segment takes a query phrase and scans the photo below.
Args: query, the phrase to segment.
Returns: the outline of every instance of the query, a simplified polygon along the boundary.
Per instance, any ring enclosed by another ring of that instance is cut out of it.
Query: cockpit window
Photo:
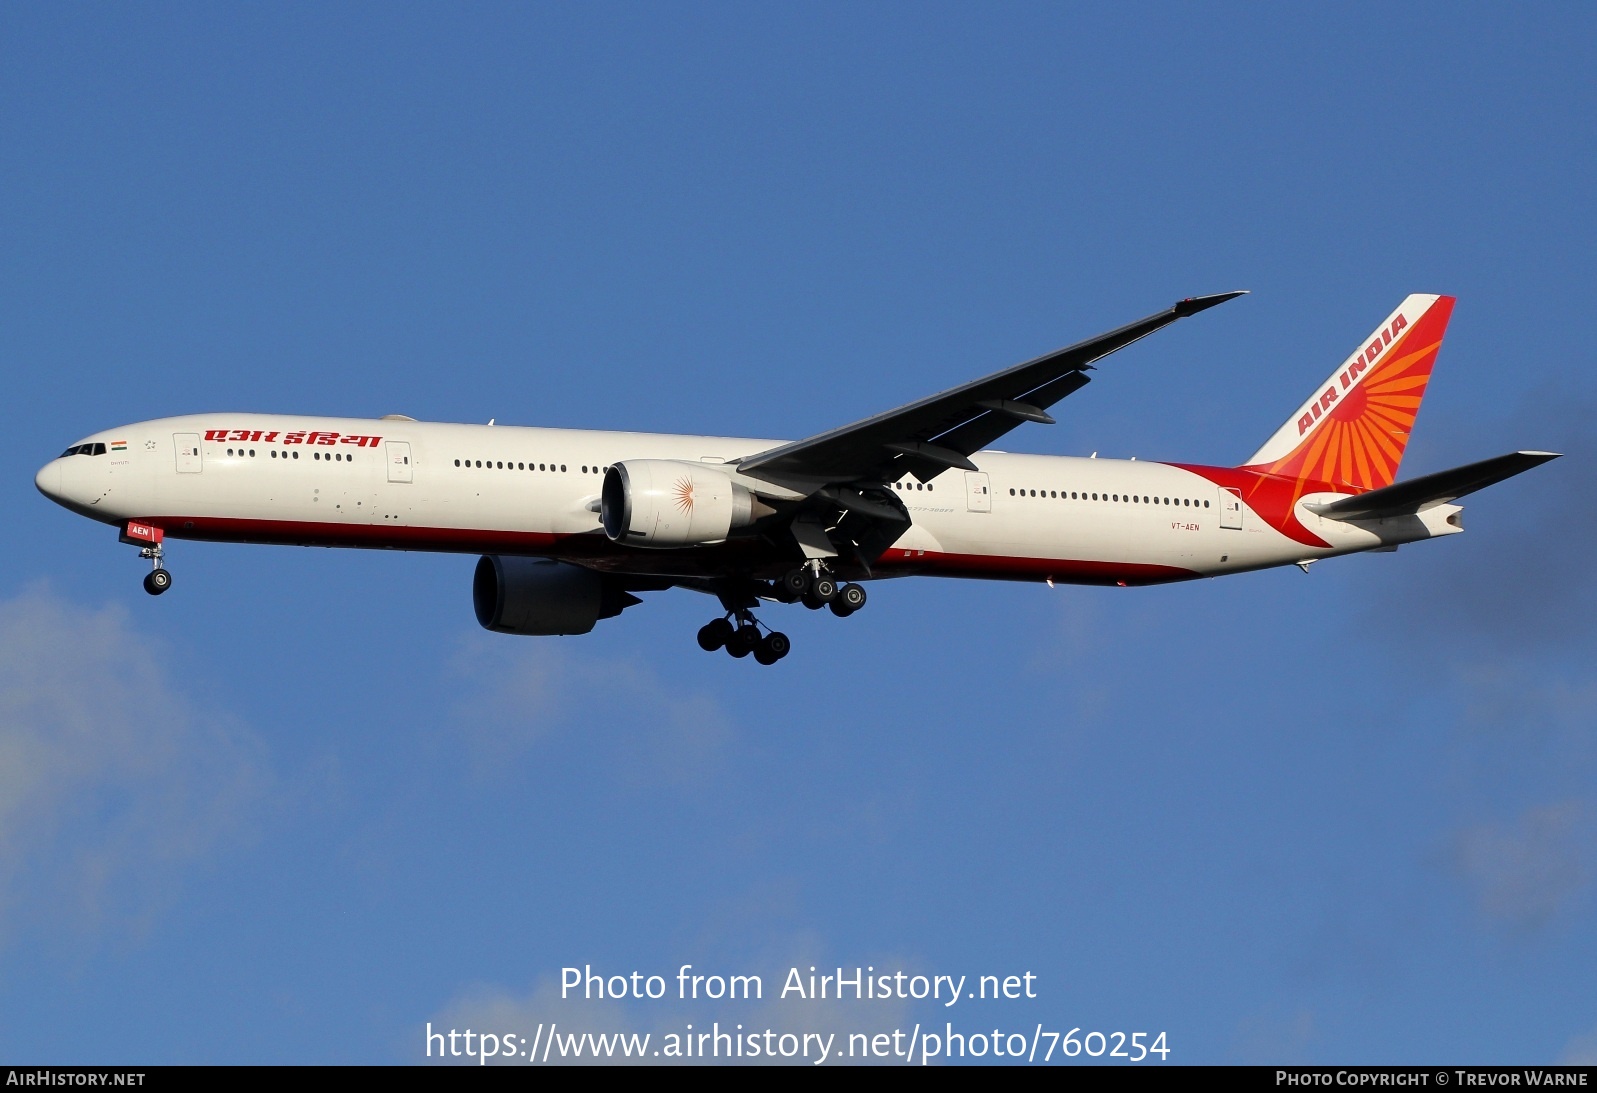
[[[60,458],[76,455],[85,455],[96,456],[106,454],[107,450],[105,443],[86,443],[70,447],[63,452]]]

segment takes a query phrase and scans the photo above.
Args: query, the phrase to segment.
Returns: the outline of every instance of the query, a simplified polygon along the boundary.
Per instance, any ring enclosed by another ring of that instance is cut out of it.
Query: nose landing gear
[[[152,561],[152,569],[143,580],[144,591],[153,596],[159,596],[172,586],[172,575],[163,566],[163,529],[154,526],[130,521],[122,529],[120,541],[126,544],[140,546],[139,557]]]
[[[172,578],[168,570],[159,567],[159,555],[153,557],[157,567],[145,576],[143,583],[144,590],[151,595],[159,595],[171,588]],[[141,556],[145,556],[149,552],[141,552]]]

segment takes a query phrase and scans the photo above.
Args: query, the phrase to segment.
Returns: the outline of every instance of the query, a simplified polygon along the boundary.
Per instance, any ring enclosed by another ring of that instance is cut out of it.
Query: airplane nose
[[[35,479],[36,487],[47,497],[54,501],[60,501],[62,496],[62,489],[61,484],[62,472],[59,460],[53,460],[38,471]]]

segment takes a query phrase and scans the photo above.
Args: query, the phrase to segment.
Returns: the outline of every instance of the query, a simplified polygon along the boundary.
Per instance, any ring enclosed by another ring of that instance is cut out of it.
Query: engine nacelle
[[[483,556],[477,565],[473,582],[473,604],[478,622],[488,630],[519,635],[572,635],[588,633],[600,619],[616,616],[627,606],[641,602],[601,574],[576,565],[547,559],[506,556]]]
[[[714,465],[684,461],[647,459],[623,461],[612,465],[606,473],[601,496],[601,518],[605,532],[612,541],[628,545],[665,548],[715,543],[726,539],[732,529],[747,526],[772,511],[722,469]]]

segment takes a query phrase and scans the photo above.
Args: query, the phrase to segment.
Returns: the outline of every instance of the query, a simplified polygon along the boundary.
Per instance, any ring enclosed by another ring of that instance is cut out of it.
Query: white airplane
[[[1522,451],[1399,483],[1394,479],[1455,301],[1448,296],[1410,295],[1249,459],[1235,467],[1002,453],[987,446],[1024,422],[1052,423],[1048,408],[1086,385],[1094,362],[1179,319],[1244,294],[1234,292],[1188,299],[1135,323],[897,409],[800,441],[429,423],[394,414],[376,420],[228,413],[165,418],[119,427],[80,440],[37,473],[44,495],[78,513],[111,525],[153,565],[143,584],[154,595],[171,587],[162,542],[177,539],[478,553],[472,596],[479,623],[492,631],[534,635],[579,634],[640,601],[633,593],[684,587],[718,596],[724,612],[698,632],[700,646],[772,664],[790,651],[789,639],[753,618],[758,601],[799,602],[846,617],[866,603],[864,580],[917,575],[1135,586],[1241,572],[1396,546],[1462,531],[1457,498],[1555,458],[1555,453]]]

